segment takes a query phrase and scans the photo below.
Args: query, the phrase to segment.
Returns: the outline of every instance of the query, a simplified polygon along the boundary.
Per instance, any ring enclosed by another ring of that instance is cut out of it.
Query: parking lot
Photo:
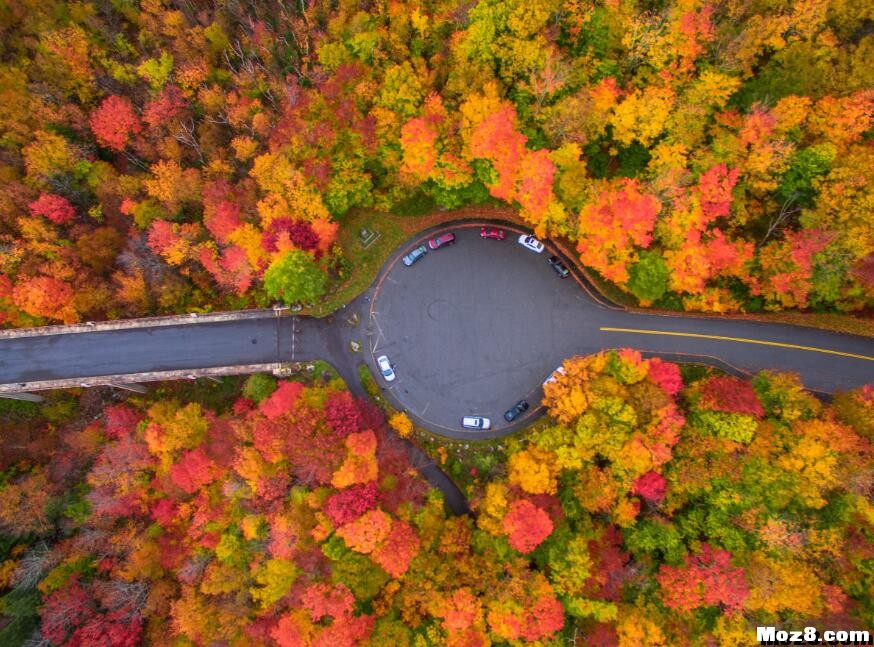
[[[478,227],[452,229],[458,238],[455,244],[429,252],[410,267],[396,261],[377,287],[372,309],[372,358],[385,354],[390,358],[398,378],[391,383],[381,382],[410,413],[441,429],[462,432],[461,419],[465,414],[490,417],[493,431],[518,427],[535,415],[542,393],[539,385],[564,358],[580,349],[580,317],[597,317],[599,308],[586,297],[572,279],[560,279],[548,263],[549,249],[538,255],[517,243],[518,233],[508,230],[506,241],[482,240]],[[503,418],[504,412],[524,397],[533,406],[511,426]],[[399,257],[416,246],[412,244],[399,251]],[[480,432],[463,432],[475,436]]]

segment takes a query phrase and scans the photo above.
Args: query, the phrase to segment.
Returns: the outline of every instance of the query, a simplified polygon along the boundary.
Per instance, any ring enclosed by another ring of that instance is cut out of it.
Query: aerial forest
[[[572,266],[581,283],[622,306],[781,320],[839,316],[871,331],[874,290],[874,3],[851,0],[361,0],[0,0],[0,338],[19,328],[148,317],[258,309],[294,339],[296,321],[346,308],[411,236],[466,218],[533,233]],[[158,382],[46,391],[42,402],[0,398],[0,647],[742,647],[756,643],[756,626],[872,631],[874,621],[874,384],[832,394],[812,392],[792,373],[673,363],[648,351],[618,348],[564,359],[508,435],[502,421],[489,434],[448,439],[385,393],[404,379],[355,366],[366,343],[346,340],[345,329],[324,342],[352,367],[340,373],[323,358],[277,365],[275,373]],[[742,340],[869,361],[871,356],[780,342]],[[351,307],[331,330],[368,326]]]

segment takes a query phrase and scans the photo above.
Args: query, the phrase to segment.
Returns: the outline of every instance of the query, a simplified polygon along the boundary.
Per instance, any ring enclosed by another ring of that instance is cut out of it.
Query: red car
[[[444,246],[450,245],[455,243],[456,239],[455,234],[451,233],[446,233],[428,241],[428,247],[432,250],[436,250]]]
[[[480,232],[480,236],[485,239],[502,240],[506,239],[506,234],[504,230],[496,228],[491,228],[483,227]]]

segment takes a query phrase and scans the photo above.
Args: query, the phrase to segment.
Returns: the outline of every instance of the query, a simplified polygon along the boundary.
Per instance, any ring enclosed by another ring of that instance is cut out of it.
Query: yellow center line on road
[[[709,339],[770,346],[829,354],[870,361],[874,361],[874,357],[828,349],[786,343],[770,341],[705,334],[650,330],[607,327],[601,327],[600,330],[604,332],[618,332],[638,334],[657,335]]]

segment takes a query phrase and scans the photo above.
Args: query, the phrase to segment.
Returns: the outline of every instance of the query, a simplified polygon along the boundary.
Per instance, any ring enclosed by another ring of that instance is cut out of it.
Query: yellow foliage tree
[[[526,492],[533,494],[555,494],[558,486],[557,478],[559,469],[555,454],[532,445],[530,448],[512,454],[508,462],[509,481]]]
[[[256,585],[249,589],[250,594],[262,609],[268,609],[272,606],[288,592],[298,577],[300,572],[294,562],[283,559],[269,559],[255,572],[254,579]]]
[[[397,412],[390,417],[388,422],[391,428],[395,430],[401,438],[407,438],[412,434],[413,428],[413,423],[405,412]]]

